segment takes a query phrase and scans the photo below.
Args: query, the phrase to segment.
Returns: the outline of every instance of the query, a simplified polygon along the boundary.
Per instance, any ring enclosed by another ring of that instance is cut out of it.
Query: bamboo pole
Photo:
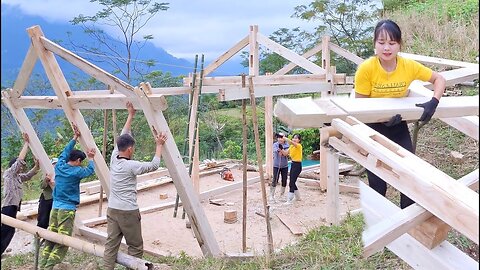
[[[243,209],[242,232],[242,250],[245,254],[247,250],[246,241],[246,237],[247,215],[247,160],[247,124],[246,105],[246,101],[244,98],[242,101],[242,120],[243,128],[242,126],[243,148],[243,205]],[[242,86],[245,87],[245,75],[242,75]]]
[[[269,212],[269,206],[267,205],[267,201],[265,183],[263,168],[262,154],[260,147],[260,143],[258,123],[255,98],[253,82],[252,76],[249,76],[249,87],[250,99],[252,110],[252,118],[255,138],[256,146],[257,159],[260,176],[262,195],[262,199],[264,208],[264,212],[267,228],[267,234],[268,248],[267,261],[269,261],[269,257],[273,252],[273,238],[271,228]]]
[[[194,135],[190,136],[190,126],[191,122],[190,120],[192,117],[192,110],[195,92],[197,73],[198,55],[195,55],[194,68],[191,87],[190,91],[189,100],[189,109],[187,126],[186,131],[184,144],[183,155],[182,160],[184,161],[187,154],[188,152],[188,159],[190,165],[191,153],[191,149],[193,144],[192,139],[193,141],[193,136]],[[176,217],[178,209],[179,203],[180,198],[178,193],[177,193],[175,202],[174,211],[173,217]],[[190,178],[191,176],[191,172],[189,172]]]
[[[42,228],[23,221],[18,220],[3,214],[1,214],[1,223],[27,232],[41,237],[47,240],[67,246],[83,252],[91,254],[99,257],[103,257],[105,248],[104,246],[94,244],[66,235],[62,235]],[[118,252],[116,262],[131,269],[146,269],[148,270],[153,269],[153,264],[147,261],[124,253]]]

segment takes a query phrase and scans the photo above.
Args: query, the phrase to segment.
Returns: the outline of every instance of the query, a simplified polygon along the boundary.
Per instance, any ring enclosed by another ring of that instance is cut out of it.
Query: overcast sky
[[[153,34],[155,39],[151,41],[156,45],[163,48],[174,56],[191,60],[195,54],[205,54],[206,59],[212,59],[216,58],[232,47],[236,43],[248,34],[249,26],[255,24],[259,26],[259,32],[267,36],[279,28],[293,28],[298,26],[302,29],[311,31],[314,27],[313,23],[290,17],[294,12],[294,7],[303,4],[307,5],[313,0],[250,0],[236,1],[214,0],[170,0],[164,0],[171,3],[168,10],[159,12],[148,24],[143,30],[143,34]],[[1,0],[2,4],[16,5],[25,13],[31,15],[38,15],[51,22],[67,22],[79,14],[94,15],[99,8],[98,4],[85,0]]]

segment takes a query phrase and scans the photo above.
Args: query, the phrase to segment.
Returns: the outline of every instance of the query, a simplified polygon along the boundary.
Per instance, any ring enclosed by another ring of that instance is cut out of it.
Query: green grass
[[[321,226],[310,231],[295,244],[290,245],[281,251],[273,255],[269,266],[265,257],[260,256],[245,260],[219,259],[210,258],[200,259],[190,257],[184,253],[177,257],[155,257],[146,255],[145,259],[155,263],[169,264],[174,269],[200,270],[225,269],[240,270],[273,269],[377,269],[411,269],[395,255],[387,250],[378,253],[367,259],[361,258],[362,250],[361,234],[364,228],[363,215],[348,216],[339,226]],[[69,263],[76,269],[80,269],[94,260],[101,269],[101,259],[88,254],[84,254],[70,249],[64,261]],[[25,255],[7,256],[1,265],[8,269],[33,266],[33,252]],[[124,269],[118,265],[117,269]]]

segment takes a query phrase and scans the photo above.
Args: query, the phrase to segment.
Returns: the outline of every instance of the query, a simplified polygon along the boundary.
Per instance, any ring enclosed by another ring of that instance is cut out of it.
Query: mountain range
[[[47,38],[55,42],[59,42],[68,43],[68,32],[70,32],[72,38],[76,43],[83,44],[89,43],[88,37],[79,26],[75,26],[69,23],[50,22],[39,16],[28,15],[22,12],[18,7],[4,4],[1,4],[1,82],[3,87],[11,87],[20,69],[26,54],[30,45],[30,39],[26,31],[27,28],[38,24]],[[142,59],[155,59],[157,64],[149,69],[150,71],[157,70],[164,72],[170,72],[173,76],[186,75],[193,71],[193,63],[185,59],[175,57],[163,49],[155,46],[152,42],[147,41],[141,51]],[[217,70],[219,73],[235,75],[245,72],[245,68],[241,66],[240,60],[231,59]],[[57,58],[64,74],[69,80],[69,77],[78,76],[78,69],[72,65],[59,58]],[[41,65],[38,61],[34,69],[34,73],[43,73]],[[109,71],[109,67],[98,63],[94,63],[105,70]]]

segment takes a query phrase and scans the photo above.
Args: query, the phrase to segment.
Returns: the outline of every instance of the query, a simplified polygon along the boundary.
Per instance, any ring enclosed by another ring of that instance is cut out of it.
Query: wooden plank
[[[420,107],[416,107],[415,104],[427,102],[430,98],[422,97],[406,97],[404,98],[368,98],[350,99],[346,98],[340,99],[331,99],[332,102],[350,115],[365,123],[380,122],[388,121],[393,116],[399,112],[404,120],[415,120],[420,118],[423,113],[424,109]],[[461,96],[457,97],[443,97],[436,110],[434,116],[435,118],[460,116],[469,115],[478,115],[479,108],[478,97]]]
[[[392,142],[380,134],[370,137],[353,131],[350,124],[338,119],[334,119],[331,125],[350,140],[390,168],[395,168],[388,170],[383,166],[363,160],[359,161],[354,156],[356,151],[349,149],[341,150],[378,176],[436,216],[476,243],[478,242],[479,231],[478,227],[479,223],[479,195],[456,181],[423,160]],[[385,142],[400,149],[397,153],[391,151]],[[349,121],[353,122],[357,125],[365,125],[352,117],[349,117]],[[335,138],[330,138],[330,144],[334,143]],[[415,185],[410,184],[414,181]]]
[[[465,117],[447,118],[441,118],[440,120],[453,127],[470,137],[478,141],[479,139],[479,117],[477,116],[463,116]]]
[[[39,41],[42,43],[44,48],[57,55],[74,65],[91,76],[100,81],[104,83],[113,87],[113,88],[126,96],[133,97],[133,87],[130,85],[91,63],[49,40],[42,35],[39,37]]]
[[[41,41],[43,34],[39,26],[35,26],[27,29],[32,41],[32,43],[40,59],[51,84],[61,103],[64,110],[65,114],[69,121],[77,126],[81,134],[79,141],[84,151],[91,148],[94,148],[96,152],[94,157],[95,171],[108,197],[110,189],[109,186],[109,170],[103,157],[95,142],[95,141],[82,115],[78,109],[73,109],[67,100],[67,96],[71,95],[70,88],[52,52],[46,50]]]
[[[162,132],[166,133],[168,139],[165,143],[163,147],[162,157],[168,169],[173,180],[178,193],[182,201],[196,238],[204,255],[217,257],[221,255],[221,252],[205,213],[200,203],[199,197],[194,190],[190,178],[183,162],[182,158],[176,145],[167,123],[161,111],[155,110],[149,102],[147,96],[138,88],[134,88],[135,93],[141,102],[145,116],[153,133],[157,132]]]
[[[330,84],[325,82],[315,83],[286,85],[264,86],[259,86],[255,88],[255,95],[258,99],[258,97],[272,96],[289,95],[299,93],[316,93],[325,92],[330,90]],[[221,88],[220,86],[219,90],[221,89],[223,90],[219,97],[219,101],[228,101],[235,100],[244,99],[248,98],[248,89],[240,87]]]
[[[364,60],[364,59],[342,48],[336,44],[330,42],[329,45],[330,50],[343,57],[347,59],[358,65],[362,63]]]
[[[464,67],[471,67],[479,69],[478,68],[478,64],[474,63],[465,62],[461,61],[457,61],[448,59],[433,57],[427,56],[408,53],[404,52],[400,52],[399,55],[406,58],[415,60],[424,64],[432,64],[436,66],[443,66]]]
[[[286,214],[280,213],[276,213],[276,215],[283,224],[295,235],[303,235],[306,231],[306,230],[299,221],[294,219],[290,216]]]
[[[321,51],[323,46],[321,42],[314,47],[302,55],[303,58],[307,59]],[[291,62],[290,63],[286,65],[276,72],[275,71],[274,75],[283,75],[287,73],[297,66],[295,63]]]
[[[304,83],[322,82],[326,82],[326,74],[293,74],[291,75],[264,75],[253,77],[254,84],[257,86],[272,85],[299,84]],[[242,76],[218,76],[216,77],[204,77],[202,85],[205,86],[238,86],[242,85]],[[334,82],[338,84],[345,84],[347,77],[343,74],[335,74],[334,78]],[[186,86],[191,84],[192,78],[186,77],[184,80],[184,85]]]
[[[172,182],[172,179],[169,177],[164,177],[162,178],[158,178],[145,181],[137,183],[137,191],[147,190],[151,188],[160,186]],[[88,195],[97,194],[100,192],[100,185],[95,186],[87,187],[85,193]]]
[[[424,221],[431,217],[431,213],[428,212],[422,207],[417,204],[415,204],[393,214],[365,230],[362,234],[362,239],[364,244],[363,253],[363,257],[368,257],[381,250],[387,245],[413,227],[420,224]],[[416,218],[411,218],[413,216]]]
[[[347,114],[353,116],[365,123],[378,122],[384,122],[388,120],[397,113],[402,115],[403,120],[418,120],[423,112],[423,108],[414,106],[417,103],[422,103],[429,100],[424,97],[386,98],[367,98],[363,99],[337,98],[327,101],[320,99],[314,99],[308,98],[290,99],[278,99],[274,109],[275,116],[282,122],[291,127],[307,128],[312,127],[322,127],[325,123],[329,123],[335,118],[346,119]],[[464,97],[443,97],[432,118],[446,118],[463,116],[478,115],[478,97],[462,96]]]
[[[249,44],[249,36],[247,35],[233,46],[226,52],[219,57],[208,65],[204,70],[204,76],[206,76],[211,73],[228,60],[233,56],[236,54]]]
[[[73,109],[125,109],[125,105],[127,101],[130,101],[133,105],[135,109],[140,110],[141,108],[138,101],[135,97],[127,97],[122,94],[110,94],[84,95],[74,94],[74,95],[67,97],[67,99]],[[51,109],[62,109],[62,105],[57,96],[23,96],[14,101],[15,105],[20,108]],[[164,95],[153,94],[148,96],[153,104],[161,110],[167,110],[167,105]]]
[[[425,247],[408,234],[404,234],[386,246],[389,249],[412,267],[416,269],[478,269],[478,263],[473,259],[445,240],[442,244],[431,250]],[[367,224],[367,228],[396,212],[400,211],[400,208],[395,205],[362,182],[360,182],[362,211],[364,215]]]
[[[326,205],[327,211],[326,221],[331,225],[338,225],[340,221],[339,206],[339,174],[338,170],[339,158],[337,153],[330,149],[327,153],[327,199]]]
[[[301,56],[297,54],[291,50],[271,40],[267,37],[259,33],[257,35],[258,42],[274,52],[278,54],[288,60],[294,63],[308,71],[314,74],[325,74],[326,70],[320,67]]]
[[[445,118],[440,118],[440,120],[455,128],[468,136],[472,137],[478,141],[479,139],[479,116],[464,116],[462,117],[455,117],[451,118],[447,117]],[[415,81],[412,82],[410,91],[409,95],[424,96],[428,97],[432,95],[431,91],[425,88],[420,86],[416,87],[411,87],[420,83]],[[443,102],[443,97],[442,100]]]
[[[35,65],[37,61],[38,57],[32,45],[30,45],[21,67],[14,84],[13,89],[10,95],[12,98],[16,98],[20,97],[23,93],[29,81],[32,72]]]

